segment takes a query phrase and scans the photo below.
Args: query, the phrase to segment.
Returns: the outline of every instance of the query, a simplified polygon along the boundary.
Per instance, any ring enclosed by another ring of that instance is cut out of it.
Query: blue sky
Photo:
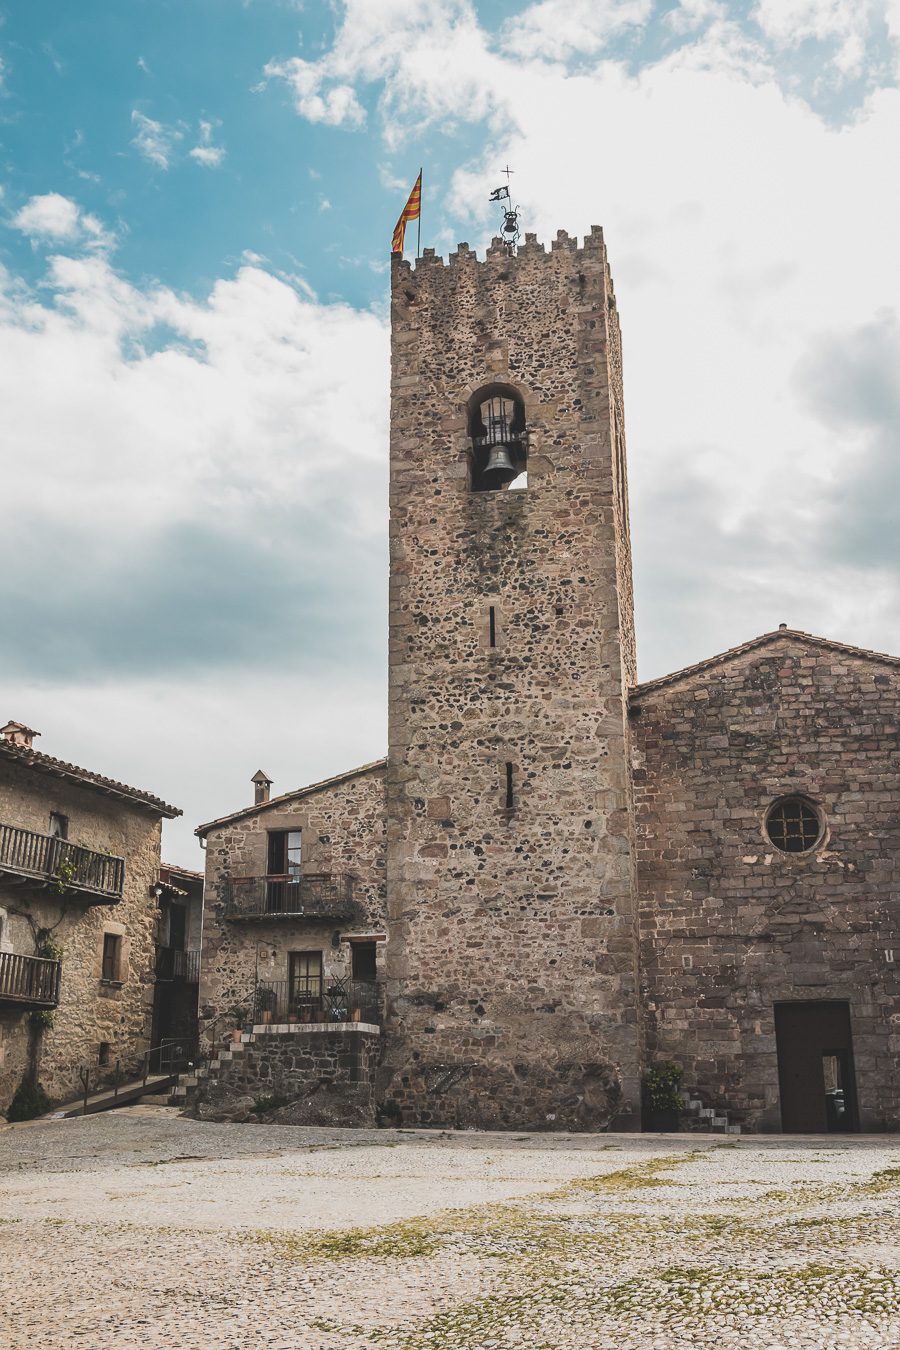
[[[897,270],[900,0],[304,0],[49,0],[0,6],[0,467],[8,506],[0,543],[0,624],[17,638],[0,655],[1,713],[42,729],[44,750],[153,790],[186,808],[166,845],[175,859],[195,861],[192,826],[250,800],[250,775],[262,765],[281,791],[384,753],[386,640],[387,268],[391,230],[420,164],[426,166],[423,243],[445,254],[462,239],[483,250],[497,223],[487,197],[508,162],[525,226],[544,240],[604,225],[623,319],[640,674],[648,679],[785,622],[880,650],[900,650],[900,393],[900,274]]]

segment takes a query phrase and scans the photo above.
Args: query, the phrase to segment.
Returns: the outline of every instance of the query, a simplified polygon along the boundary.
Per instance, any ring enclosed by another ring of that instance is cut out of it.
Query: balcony
[[[384,987],[382,982],[344,979],[331,980],[317,976],[285,981],[258,980],[256,984],[253,1008],[253,1024],[292,1024],[360,1022],[377,1025],[382,1024],[384,1007]]]
[[[116,903],[122,898],[125,866],[124,859],[75,845],[60,838],[0,823],[0,874],[49,888],[63,895],[83,898],[89,903]]]
[[[172,982],[188,984],[198,984],[200,971],[200,950],[181,950],[166,946],[156,945],[155,974],[157,982]]]
[[[51,1009],[57,1006],[59,999],[61,965],[59,961],[4,952],[0,956],[0,1004],[12,1004],[35,1009]]]
[[[267,876],[232,879],[225,884],[225,918],[232,920],[273,920],[289,918],[304,918],[330,920],[346,920],[354,916],[353,889],[351,876],[308,873],[297,876]]]

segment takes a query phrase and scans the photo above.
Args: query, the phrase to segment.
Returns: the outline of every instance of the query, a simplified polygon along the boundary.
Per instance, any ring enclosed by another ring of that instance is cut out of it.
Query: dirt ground
[[[256,1350],[486,1350],[491,1347],[561,1350],[696,1350],[739,1346],[748,1350],[892,1350],[900,1345],[900,1138],[868,1136],[814,1138],[443,1133],[422,1131],[328,1130],[196,1122],[161,1107],[141,1106],[83,1119],[37,1122],[0,1128],[0,1346],[7,1350],[53,1347]]]

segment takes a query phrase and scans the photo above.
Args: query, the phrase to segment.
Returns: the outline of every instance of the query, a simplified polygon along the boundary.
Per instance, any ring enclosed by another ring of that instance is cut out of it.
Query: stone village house
[[[161,822],[181,813],[156,797],[46,755],[33,748],[34,730],[12,721],[0,731],[0,1112],[6,1109],[23,1078],[36,1079],[54,1102],[74,1099],[80,1092],[79,1069],[89,1067],[95,1084],[114,1072],[117,1060],[123,1074],[139,1071],[150,1043],[159,929]]]
[[[636,681],[619,317],[601,230],[594,228],[580,247],[562,231],[548,252],[530,235],[515,255],[496,239],[482,262],[464,244],[448,259],[393,260],[390,487],[389,742],[386,760],[273,799],[260,772],[255,805],[198,829],[208,848],[200,1014],[213,1039],[229,1021],[252,1027],[195,1094],[275,1093],[295,1119],[328,1119],[327,1101],[352,1101],[353,1120],[380,1111],[408,1123],[509,1128],[638,1128],[643,1070],[664,1060],[680,1064],[690,1097],[711,1115],[760,1130],[896,1129],[900,1120],[900,992],[897,911],[900,894],[900,660],[782,627],[664,679]]]

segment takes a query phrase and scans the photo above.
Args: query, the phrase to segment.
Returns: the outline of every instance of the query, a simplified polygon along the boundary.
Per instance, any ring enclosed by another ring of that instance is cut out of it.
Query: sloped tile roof
[[[151,794],[47,755],[30,747],[14,745],[4,740],[0,740],[0,755],[5,759],[42,773],[92,788],[108,796],[122,799],[168,819],[182,815],[182,811]]]
[[[318,782],[284,793],[265,802],[256,804],[213,820],[196,828],[195,834],[202,838],[212,829],[254,816],[270,809],[275,806],[327,789],[363,775],[383,770],[386,766],[387,760],[383,758]]]
[[[779,628],[692,665],[653,680],[635,686],[630,692],[629,701],[638,701],[658,690],[700,676],[745,655],[782,641],[799,641],[837,653],[900,668],[900,657],[882,653],[846,644],[790,628]]]

